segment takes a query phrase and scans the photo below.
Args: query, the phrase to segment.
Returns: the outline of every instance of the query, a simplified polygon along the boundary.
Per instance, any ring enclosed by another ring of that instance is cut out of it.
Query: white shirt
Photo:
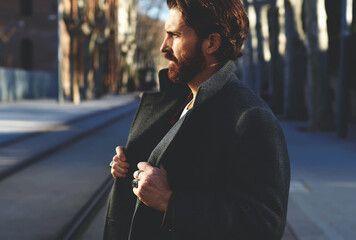
[[[182,112],[180,118],[181,118],[189,111],[188,107],[191,103],[193,100],[193,98],[185,107]]]

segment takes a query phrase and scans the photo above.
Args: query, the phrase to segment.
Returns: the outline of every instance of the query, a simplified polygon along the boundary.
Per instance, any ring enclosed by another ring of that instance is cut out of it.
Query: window
[[[33,4],[32,0],[20,0],[20,5],[21,15],[24,16],[29,17],[27,16],[32,16],[33,8]]]

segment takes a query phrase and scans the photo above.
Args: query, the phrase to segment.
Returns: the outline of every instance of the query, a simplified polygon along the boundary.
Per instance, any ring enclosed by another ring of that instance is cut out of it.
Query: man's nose
[[[161,48],[160,46],[160,51],[163,53],[167,52],[169,49],[168,41],[167,37],[167,35],[162,43]]]

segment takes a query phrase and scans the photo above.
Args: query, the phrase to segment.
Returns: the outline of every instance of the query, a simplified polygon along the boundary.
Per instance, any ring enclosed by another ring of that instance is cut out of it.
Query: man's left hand
[[[136,173],[134,176],[138,181],[137,189],[135,186],[133,189],[134,194],[146,205],[157,210],[162,211],[166,211],[167,209],[169,200],[172,192],[169,187],[166,170],[160,164],[160,168],[152,167],[149,163],[145,162],[141,162],[137,165],[139,172],[138,178]]]

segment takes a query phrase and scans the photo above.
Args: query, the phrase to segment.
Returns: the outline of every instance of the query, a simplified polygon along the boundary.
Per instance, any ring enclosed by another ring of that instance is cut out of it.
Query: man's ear
[[[221,38],[220,34],[216,33],[212,33],[204,40],[203,45],[203,52],[207,55],[211,55],[216,53],[220,47],[221,45]]]

